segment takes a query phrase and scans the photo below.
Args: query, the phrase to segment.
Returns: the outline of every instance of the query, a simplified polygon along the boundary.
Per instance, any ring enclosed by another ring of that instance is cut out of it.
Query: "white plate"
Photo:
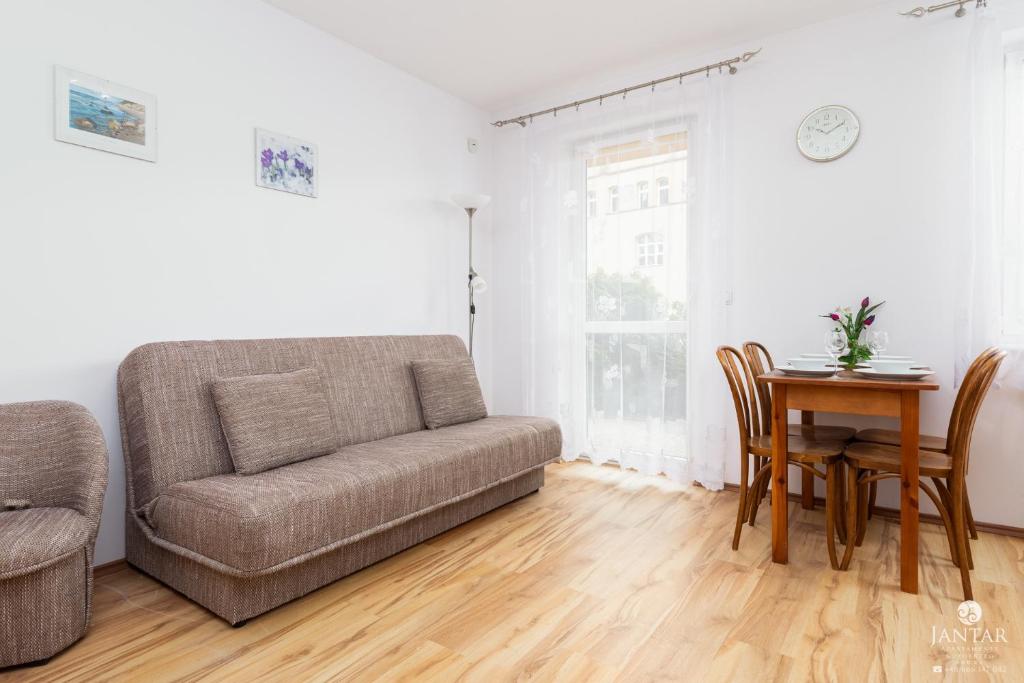
[[[912,356],[890,355],[882,355],[877,358],[880,360],[912,360]],[[823,353],[801,353],[799,357],[808,358],[815,358],[828,359],[831,357]]]
[[[823,377],[832,376],[835,372],[835,370],[831,368],[826,369],[804,370],[797,369],[788,365],[782,365],[777,368],[787,375],[806,377]]]
[[[892,380],[919,380],[935,374],[930,368],[922,368],[912,369],[906,372],[901,373],[891,372],[879,372],[866,368],[857,368],[852,371],[860,376],[871,379]]]

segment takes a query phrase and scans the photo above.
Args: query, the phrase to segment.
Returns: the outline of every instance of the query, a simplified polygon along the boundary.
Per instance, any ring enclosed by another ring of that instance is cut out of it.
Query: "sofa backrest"
[[[437,335],[166,342],[146,344],[130,352],[118,370],[118,395],[130,510],[139,511],[170,485],[234,471],[210,389],[215,378],[291,371],[303,368],[316,368],[321,374],[330,403],[333,420],[343,447],[425,429],[410,360],[466,357],[467,351],[461,339],[455,336]]]

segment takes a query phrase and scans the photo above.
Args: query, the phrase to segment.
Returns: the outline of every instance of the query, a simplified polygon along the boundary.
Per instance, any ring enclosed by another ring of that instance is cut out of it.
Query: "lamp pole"
[[[490,202],[491,196],[480,194],[456,194],[451,197],[453,202],[465,210],[468,218],[468,280],[467,284],[468,292],[468,347],[470,358],[473,354],[475,318],[476,312],[474,297],[477,292],[483,293],[486,289],[486,282],[473,267],[473,219],[476,212]]]
[[[470,358],[473,354],[474,331],[476,310],[474,300],[474,279],[478,275],[473,267],[473,217],[477,209],[476,207],[466,207],[465,210],[468,216],[469,222],[468,249],[468,261],[469,265],[468,274],[468,298],[469,310],[468,333],[468,346]]]

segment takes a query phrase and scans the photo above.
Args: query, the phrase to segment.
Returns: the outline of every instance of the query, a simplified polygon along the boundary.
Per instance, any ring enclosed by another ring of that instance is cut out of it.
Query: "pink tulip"
[[[838,321],[840,320],[840,316],[836,313],[831,313],[830,318],[834,321]]]
[[[870,305],[870,301],[868,297],[866,297],[862,300],[861,304],[861,308],[866,308]]]
[[[871,326],[875,319],[875,315],[872,315],[865,319],[864,324],[866,326]]]

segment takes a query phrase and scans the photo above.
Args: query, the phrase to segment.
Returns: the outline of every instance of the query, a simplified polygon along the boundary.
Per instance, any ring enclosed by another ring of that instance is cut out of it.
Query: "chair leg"
[[[967,525],[970,533],[970,537],[975,540],[979,538],[969,499],[969,493],[965,485],[964,494],[964,503]]]
[[[951,502],[946,491],[940,486],[941,482],[935,478],[931,478],[936,487],[936,493],[922,481],[920,487],[932,500],[940,514],[945,529],[947,534],[947,540],[950,548],[951,558],[953,565],[959,567],[959,558],[956,541],[954,535],[955,531],[950,518]]]
[[[747,509],[747,500],[748,488],[746,467],[744,467],[743,477],[741,475],[737,516],[732,543],[732,548],[735,552],[738,548],[743,524],[745,520]]]
[[[770,480],[770,464],[766,464],[756,473],[750,489],[747,516],[748,522],[751,527],[755,526],[757,511],[763,496],[763,492],[765,487]]]
[[[839,542],[845,545],[847,541],[846,514],[845,516],[846,504],[846,465],[841,465],[836,467],[836,483],[835,487],[837,495],[835,504],[836,510],[836,529]]]
[[[954,532],[959,558],[966,558],[968,562],[960,561],[959,566],[965,600],[973,600],[973,593],[969,570],[971,564],[969,551],[966,524],[966,517],[963,507],[963,488],[951,491],[953,501],[952,520],[954,527]]]
[[[869,485],[857,485],[857,522],[855,538],[855,546],[862,546],[866,533],[868,516]]]
[[[840,566],[837,557],[835,542],[836,499],[838,495],[837,483],[838,477],[837,472],[842,464],[831,463],[826,466],[826,489],[825,512],[825,520],[827,547],[831,566],[833,570],[838,570]]]
[[[872,519],[877,496],[877,481],[872,481],[870,484],[867,504],[866,517],[868,520]],[[871,471],[872,475],[876,474],[876,471]]]
[[[953,498],[953,495],[949,487],[949,482],[936,478],[932,478],[933,482],[941,498],[948,508],[951,518],[955,513],[956,505]],[[974,569],[972,553],[969,540],[965,540],[966,548],[966,554],[962,553],[958,551],[953,559],[955,564],[959,566],[958,559],[966,556],[967,567],[970,571]]]
[[[755,524],[757,509],[763,497],[763,493],[757,475],[761,470],[762,466],[762,458],[756,456],[754,459],[755,469],[754,467],[755,474],[750,491],[750,500],[748,504],[747,522],[752,528]]]
[[[847,534],[844,555],[840,565],[841,570],[847,570],[851,561],[857,535],[857,512],[858,489],[859,470],[851,464],[847,468],[846,476],[847,482],[847,497],[846,522]]]

